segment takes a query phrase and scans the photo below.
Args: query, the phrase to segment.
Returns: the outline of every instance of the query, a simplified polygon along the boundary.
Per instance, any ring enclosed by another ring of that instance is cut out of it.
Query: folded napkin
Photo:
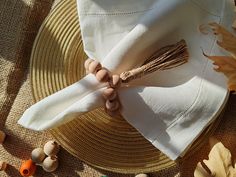
[[[87,55],[91,58],[101,61],[102,65],[114,73],[118,74],[141,65],[154,51],[166,45],[175,43],[181,39],[186,40],[190,56],[189,62],[179,67],[164,71],[156,72],[131,83],[129,87],[122,88],[117,91],[122,105],[121,115],[157,148],[174,160],[183,153],[200,134],[217,116],[223,107],[227,99],[226,81],[223,75],[214,72],[212,63],[203,56],[201,48],[209,55],[223,54],[219,50],[214,35],[204,35],[199,32],[199,25],[214,21],[226,26],[232,24],[233,10],[233,4],[228,0],[206,0],[202,1],[192,0],[118,0],[77,0],[79,17],[84,48]],[[18,123],[27,128],[35,130],[43,130],[53,128],[68,122],[82,114],[105,105],[101,94],[108,84],[99,84],[94,75],[88,74],[84,78],[70,86],[40,101],[26,110]]]

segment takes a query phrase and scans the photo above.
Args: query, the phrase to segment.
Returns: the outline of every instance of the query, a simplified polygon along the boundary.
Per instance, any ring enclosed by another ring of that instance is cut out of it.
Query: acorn
[[[0,144],[1,144],[5,141],[6,135],[3,131],[0,130]]]
[[[55,156],[51,156],[46,158],[45,158],[42,164],[42,168],[47,172],[52,172],[56,170],[59,164],[58,162],[58,158]]]
[[[28,177],[34,175],[36,170],[36,164],[30,159],[26,161],[23,161],[23,162],[20,168],[20,174],[25,177]]]
[[[54,156],[58,153],[60,148],[58,143],[56,141],[52,140],[50,141],[48,141],[44,146],[43,150],[46,155],[50,156]]]
[[[134,177],[148,177],[148,175],[146,174],[139,174]]]
[[[42,148],[35,148],[31,153],[31,157],[32,161],[38,164],[41,164],[45,158],[46,156],[46,154],[44,152]]]
[[[115,88],[116,88],[120,87],[121,83],[121,80],[119,75],[112,75],[111,79],[109,83],[110,87]]]
[[[94,60],[94,61],[91,62],[88,67],[88,71],[91,73],[95,74],[100,70],[102,69],[102,64],[101,66],[100,62]]]
[[[109,73],[107,69],[103,68],[96,73],[96,77],[99,82],[108,82],[109,80]]]
[[[3,161],[0,161],[0,171],[5,171],[7,167],[7,163]]]
[[[118,100],[114,100],[110,101],[111,100],[106,100],[106,101],[105,105],[107,110],[112,111],[114,111],[118,109],[119,108],[119,104]]]
[[[117,97],[117,93],[115,89],[113,88],[108,88],[103,91],[103,95],[104,99],[109,100],[113,100]]]
[[[89,69],[90,62],[91,64],[94,60],[90,58],[89,58],[84,62],[84,66],[87,72]]]

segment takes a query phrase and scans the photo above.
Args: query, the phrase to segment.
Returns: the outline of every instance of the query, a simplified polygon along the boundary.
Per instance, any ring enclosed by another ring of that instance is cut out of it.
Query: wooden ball
[[[120,110],[118,109],[114,111],[110,111],[106,109],[106,112],[109,116],[114,117],[119,117],[120,115]]]
[[[38,148],[34,149],[31,153],[31,157],[32,161],[39,164],[42,163],[46,156],[46,155],[43,150],[42,148]]]
[[[113,88],[108,88],[103,91],[103,95],[104,99],[109,100],[113,100],[117,97],[117,93],[115,89]]]
[[[119,75],[112,75],[111,79],[109,83],[110,87],[115,88],[116,88],[120,87],[121,83],[121,80]]]
[[[3,161],[0,161],[0,171],[5,171],[7,167],[7,163]]]
[[[101,71],[102,67],[100,63],[100,62],[93,60],[95,61],[92,61],[89,65],[88,71],[91,73],[96,74],[100,69]]]
[[[139,174],[134,177],[148,177],[148,175],[146,174]]]
[[[3,131],[0,130],[0,144],[1,144],[5,141],[6,135]]]
[[[46,158],[45,159],[42,164],[42,168],[47,172],[51,172],[55,171],[58,167],[59,163],[58,162],[58,158],[55,156],[51,156]]]
[[[89,69],[90,62],[91,64],[94,60],[90,58],[89,58],[84,62],[84,66],[87,72]]]
[[[106,101],[105,105],[107,110],[112,111],[114,111],[118,109],[119,108],[119,104],[118,100],[114,100],[110,101],[111,100],[106,100]]]
[[[43,150],[46,155],[50,156],[54,156],[58,153],[60,148],[58,143],[56,141],[52,140],[50,141],[48,141],[44,146]]]
[[[99,70],[96,74],[96,77],[99,82],[108,82],[109,80],[109,74],[108,70],[103,68],[104,69]]]

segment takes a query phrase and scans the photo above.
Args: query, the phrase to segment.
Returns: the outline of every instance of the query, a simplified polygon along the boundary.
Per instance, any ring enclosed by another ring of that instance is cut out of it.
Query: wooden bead
[[[0,161],[0,171],[5,171],[7,167],[7,163],[3,161]]]
[[[1,144],[5,141],[6,135],[3,131],[0,131],[0,144]]]
[[[109,81],[110,87],[115,88],[116,88],[120,87],[121,83],[121,80],[119,75],[112,75],[110,82]]]
[[[99,82],[108,82],[109,80],[109,74],[108,70],[103,68],[104,69],[99,70],[96,74],[96,77]]]
[[[95,61],[91,62],[89,65],[89,69],[87,70],[91,73],[96,74],[100,69],[101,71],[102,67],[100,63],[101,62]]]
[[[43,169],[47,172],[52,172],[56,170],[58,166],[59,162],[58,164],[58,158],[55,156],[51,156],[49,157],[48,157],[44,160],[42,165]]]
[[[114,100],[110,101],[111,100],[106,100],[106,101],[105,105],[107,110],[112,111],[114,111],[118,109],[119,108],[119,104],[118,100]]]
[[[44,149],[43,150],[46,155],[50,156],[54,156],[58,153],[60,148],[58,143],[56,141],[52,140],[50,141],[49,141],[44,145]]]
[[[115,89],[113,88],[108,88],[104,90],[103,93],[103,97],[107,100],[113,100],[117,97],[117,93]]]
[[[148,175],[146,174],[139,174],[134,177],[148,177]]]
[[[31,153],[31,158],[33,161],[34,162],[39,164],[42,163],[46,156],[46,155],[43,150],[42,148],[38,148],[34,149]]]
[[[87,72],[89,69],[90,62],[91,64],[94,60],[90,58],[89,58],[84,62],[84,66]]]
[[[106,113],[112,117],[119,117],[120,115],[120,110],[118,109],[114,111],[106,110]]]
[[[36,170],[36,164],[30,159],[28,160],[23,162],[20,168],[20,174],[25,177],[28,177],[34,175]]]

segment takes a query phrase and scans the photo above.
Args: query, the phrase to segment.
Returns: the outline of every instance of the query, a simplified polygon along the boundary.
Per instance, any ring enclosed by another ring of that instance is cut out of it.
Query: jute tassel
[[[129,71],[126,71],[120,74],[120,77],[122,81],[122,83],[127,83],[135,79],[141,78],[145,75],[152,73],[158,70],[165,70],[173,68],[183,64],[187,62],[189,55],[187,50],[187,46],[185,40],[181,39],[183,40],[181,40],[175,44],[166,46],[156,51],[150,58],[145,61],[143,65],[138,68],[133,69]]]

